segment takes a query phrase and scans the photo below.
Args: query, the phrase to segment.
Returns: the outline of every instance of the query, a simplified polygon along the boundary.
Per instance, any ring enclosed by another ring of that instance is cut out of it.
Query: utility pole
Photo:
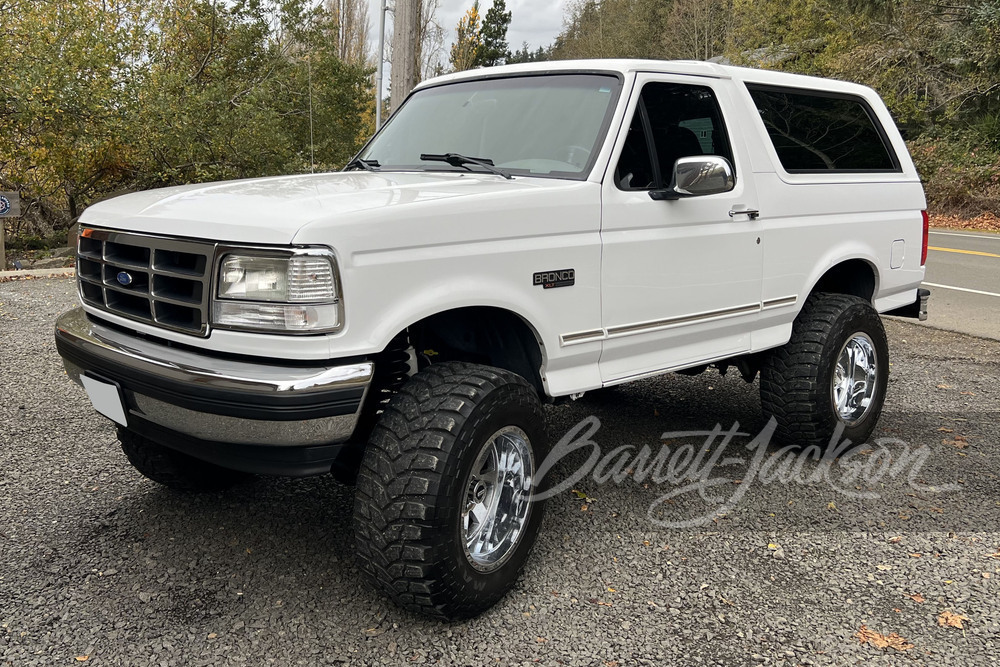
[[[391,108],[394,112],[417,83],[416,58],[422,0],[396,0],[394,14],[391,83]]]
[[[375,127],[376,131],[381,128],[383,78],[383,74],[385,51],[385,20],[387,9],[386,4],[386,0],[381,0],[379,16],[379,34],[377,58],[376,87],[376,94]]]

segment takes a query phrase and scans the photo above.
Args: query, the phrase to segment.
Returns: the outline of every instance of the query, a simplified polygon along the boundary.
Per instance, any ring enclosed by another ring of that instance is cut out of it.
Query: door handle
[[[744,214],[748,216],[750,220],[756,220],[759,216],[760,213],[759,210],[753,209],[742,209],[738,210],[729,210],[729,217],[734,217],[737,215]]]

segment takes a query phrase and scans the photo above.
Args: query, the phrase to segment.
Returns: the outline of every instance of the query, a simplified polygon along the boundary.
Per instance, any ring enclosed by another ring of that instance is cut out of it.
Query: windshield
[[[606,132],[621,89],[620,79],[612,75],[588,74],[567,74],[474,80],[432,87],[415,92],[358,157],[377,162],[381,169],[485,171],[475,164],[450,164],[437,160],[422,159],[421,155],[452,153],[488,161],[510,174],[582,179],[587,177]]]

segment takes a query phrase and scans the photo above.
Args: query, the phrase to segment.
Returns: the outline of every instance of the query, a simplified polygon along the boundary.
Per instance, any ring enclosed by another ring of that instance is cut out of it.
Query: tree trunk
[[[396,0],[393,23],[392,59],[392,68],[390,81],[391,109],[394,112],[417,83],[417,63],[418,37],[421,8],[421,0]]]

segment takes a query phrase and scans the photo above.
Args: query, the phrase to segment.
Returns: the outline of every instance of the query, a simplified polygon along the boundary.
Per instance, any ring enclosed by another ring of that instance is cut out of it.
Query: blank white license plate
[[[125,411],[123,401],[118,386],[82,375],[82,383],[95,409],[103,415],[122,425],[127,426]]]

